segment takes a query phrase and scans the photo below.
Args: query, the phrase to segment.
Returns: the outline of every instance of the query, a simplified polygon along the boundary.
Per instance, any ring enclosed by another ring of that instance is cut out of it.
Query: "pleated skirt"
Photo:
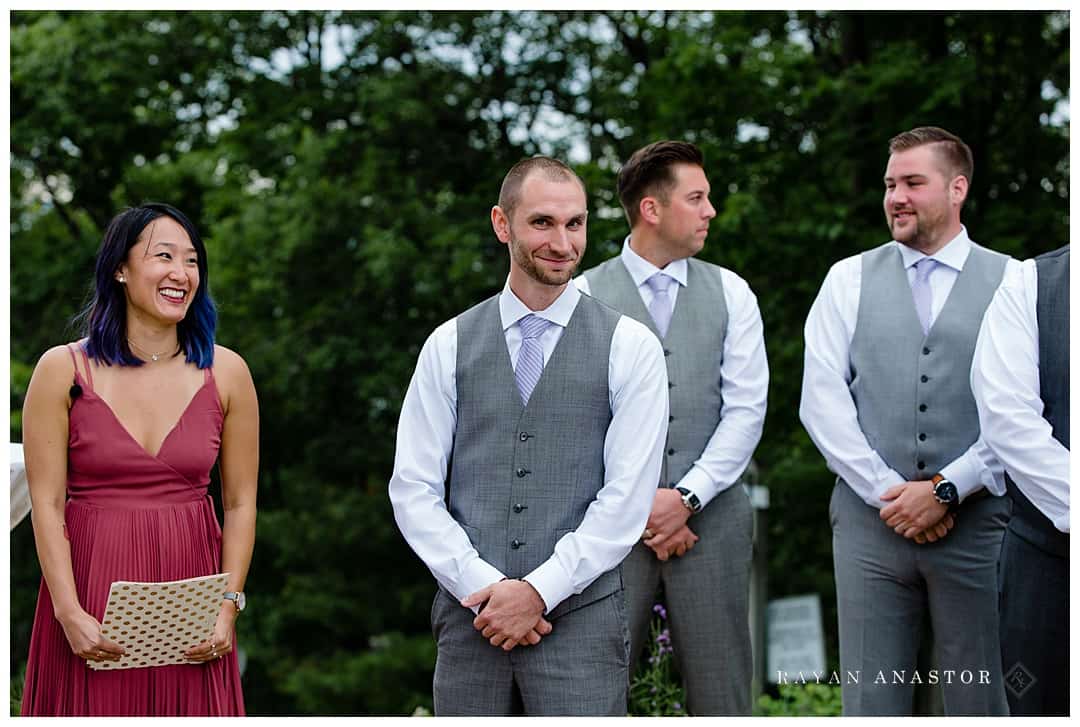
[[[21,712],[25,716],[241,716],[245,714],[234,634],[234,650],[222,658],[206,663],[96,671],[72,652],[60,623],[54,618],[52,598],[42,578],[33,627]],[[80,605],[100,622],[103,617],[110,587],[113,581],[170,581],[212,574],[220,571],[221,533],[210,498],[204,497],[188,502],[153,508],[127,509],[69,500],[65,511],[66,531],[70,543],[75,584]]]

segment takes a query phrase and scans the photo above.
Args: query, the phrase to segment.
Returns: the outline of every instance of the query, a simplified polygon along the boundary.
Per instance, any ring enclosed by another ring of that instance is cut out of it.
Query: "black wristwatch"
[[[959,497],[957,488],[951,481],[945,478],[941,473],[933,475],[930,481],[933,485],[933,493],[936,500],[940,503],[949,507],[953,507],[959,504]]]
[[[695,494],[687,488],[679,486],[674,489],[681,494],[683,504],[693,513],[697,513],[701,511],[703,507],[697,495]]]

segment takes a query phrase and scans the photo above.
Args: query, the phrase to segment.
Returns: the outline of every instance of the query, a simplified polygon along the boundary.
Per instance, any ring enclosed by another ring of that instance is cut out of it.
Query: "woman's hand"
[[[205,663],[215,661],[233,650],[233,640],[234,624],[237,613],[232,601],[225,601],[219,613],[212,633],[209,639],[187,650],[184,657],[193,663]]]
[[[123,647],[104,637],[101,632],[101,625],[96,619],[81,608],[71,615],[63,618],[58,618],[72,651],[81,658],[93,661],[118,661],[125,652]]]

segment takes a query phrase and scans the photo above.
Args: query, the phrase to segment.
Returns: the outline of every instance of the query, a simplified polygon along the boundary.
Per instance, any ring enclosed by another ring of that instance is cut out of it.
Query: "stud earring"
[[[123,275],[121,275],[117,277],[117,281],[120,283],[124,283],[125,281],[125,279]]]

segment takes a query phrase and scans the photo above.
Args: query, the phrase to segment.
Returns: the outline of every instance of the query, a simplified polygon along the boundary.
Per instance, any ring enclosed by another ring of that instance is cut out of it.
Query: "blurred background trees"
[[[880,204],[887,139],[915,125],[938,124],[962,136],[975,151],[975,175],[963,217],[974,240],[1021,258],[1068,243],[1069,23],[1068,12],[211,12],[17,12],[11,14],[11,438],[21,441],[21,402],[33,365],[47,347],[76,337],[68,322],[83,302],[103,227],[120,208],[148,200],[168,201],[192,216],[208,242],[211,289],[220,306],[220,342],[246,357],[258,387],[263,417],[258,537],[239,634],[248,658],[243,687],[251,714],[407,714],[429,703],[434,650],[427,621],[435,583],[396,531],[385,489],[392,468],[396,417],[421,344],[436,325],[501,287],[509,265],[487,222],[504,172],[521,157],[544,152],[569,159],[588,183],[591,215],[586,268],[615,254],[627,229],[613,187],[618,165],[637,147],[660,138],[689,139],[704,148],[717,213],[702,257],[734,269],[750,282],[762,307],[772,379],[765,436],[755,456],[770,492],[770,596],[814,592],[822,595],[831,662],[835,663],[835,604],[827,507],[833,479],[797,421],[804,317],[830,264],[888,239]],[[11,532],[11,670],[18,675],[25,660],[39,575],[29,523]]]

